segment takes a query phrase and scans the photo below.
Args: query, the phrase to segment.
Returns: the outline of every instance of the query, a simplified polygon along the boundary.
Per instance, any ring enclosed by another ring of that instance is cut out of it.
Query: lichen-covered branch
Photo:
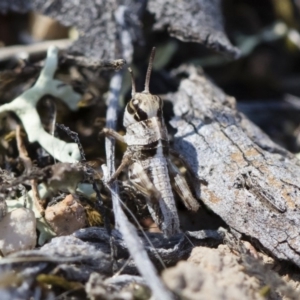
[[[54,76],[58,66],[58,49],[55,47],[49,47],[44,67],[34,86],[29,89],[11,102],[3,105],[0,108],[0,114],[11,110],[19,117],[28,136],[29,143],[37,142],[49,153],[56,159],[62,162],[69,162],[71,163],[80,160],[80,152],[76,143],[67,143],[57,138],[46,132],[43,128],[40,118],[36,109],[36,105],[41,98],[46,95],[50,95],[61,100],[68,105],[71,110],[77,110],[77,104],[81,98],[79,94],[73,91],[72,87],[58,80],[54,79]]]

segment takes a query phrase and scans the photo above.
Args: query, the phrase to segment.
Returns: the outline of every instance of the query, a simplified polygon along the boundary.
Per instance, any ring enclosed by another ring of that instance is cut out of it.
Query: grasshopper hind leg
[[[170,159],[168,159],[168,167],[170,175],[173,180],[173,186],[177,193],[179,195],[187,209],[188,209],[195,212],[199,209],[200,205],[199,203],[194,197],[184,177],[180,172],[176,166],[174,165]]]
[[[163,216],[162,216],[159,204],[159,200],[161,196],[160,192],[157,190],[149,178],[147,174],[143,168],[139,163],[136,162],[129,166],[128,172],[130,181],[137,190],[143,194],[146,198],[149,211],[155,223],[160,227],[163,222]]]
[[[167,199],[162,196],[165,196],[166,188],[165,186],[161,187],[163,194],[157,189],[155,184],[152,182],[151,178],[147,173],[147,172],[140,163],[136,162],[129,167],[129,178],[132,183],[140,192],[146,196],[148,209],[154,221],[159,227],[163,232],[166,237],[169,237],[179,232],[180,232],[179,225],[179,221],[177,212],[173,197],[171,194],[171,199]],[[166,201],[171,201],[171,204],[166,203]],[[168,177],[163,179],[168,180]]]

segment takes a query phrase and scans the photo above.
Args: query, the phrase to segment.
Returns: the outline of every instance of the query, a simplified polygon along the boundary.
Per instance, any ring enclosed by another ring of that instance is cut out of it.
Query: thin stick
[[[79,66],[87,68],[91,70],[97,70],[112,69],[117,70],[115,71],[122,69],[126,62],[124,59],[108,60],[96,59],[89,57],[79,56],[75,56],[63,53],[61,56],[61,62],[62,64],[73,65]]]
[[[19,152],[19,156],[23,163],[25,168],[25,172],[28,173],[32,167],[32,162],[30,158],[28,157],[28,153],[24,144],[21,134],[21,128],[19,124],[17,127],[16,125],[16,135],[17,147]]]
[[[21,133],[21,127],[18,125],[16,128],[16,133],[17,147],[19,152],[19,156],[22,161],[23,161],[25,169],[25,174],[29,174],[32,168],[32,162],[28,155],[28,153],[22,138]],[[40,199],[39,194],[37,187],[37,183],[36,179],[31,179],[30,181],[33,192],[33,200],[35,204],[36,207],[42,216],[44,216],[44,214],[43,201]]]
[[[132,96],[133,98],[136,93],[136,87],[135,83],[134,76],[133,72],[131,68],[128,68],[129,73],[130,71],[132,86]]]
[[[44,203],[42,199],[40,197],[36,179],[33,179],[29,182],[31,183],[32,193],[32,197],[36,207],[41,216],[43,217],[45,216],[45,212]]]
[[[152,50],[149,61],[147,72],[146,76],[145,85],[144,93],[150,93],[149,88],[150,80],[152,69],[154,59],[155,55],[155,47],[153,47]]]
[[[28,56],[36,55],[40,55],[41,54],[46,53],[49,46],[56,46],[61,49],[66,49],[72,44],[72,40],[68,39],[59,39],[61,40],[57,40],[45,41],[33,44],[27,45],[21,45],[4,47],[0,49],[0,62],[10,59],[16,56],[18,57],[21,54],[25,52]]]
[[[114,74],[111,80],[110,84],[110,88],[108,98],[108,108],[106,114],[106,127],[114,130],[116,129],[117,119],[118,104],[122,82],[122,70],[121,72]],[[109,175],[107,176],[111,177],[115,171],[115,139],[111,137],[106,137],[105,142],[106,158],[106,162]],[[111,185],[113,209],[114,214],[117,224],[119,219],[118,214],[121,210],[118,195],[119,191],[118,187],[117,182],[113,182]],[[113,269],[117,270],[117,266],[115,262],[115,250],[114,243],[112,235],[110,235],[110,239],[111,257]],[[123,229],[119,229],[122,234],[124,234]]]

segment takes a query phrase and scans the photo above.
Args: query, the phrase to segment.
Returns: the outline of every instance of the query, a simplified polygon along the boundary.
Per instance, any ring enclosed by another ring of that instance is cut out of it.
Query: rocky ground
[[[125,0],[93,1],[88,5],[83,1],[0,1],[0,299],[211,299],[300,299],[299,282],[300,253],[299,182],[300,171],[299,152],[299,75],[300,65],[299,4],[297,0],[259,2],[242,0],[186,1],[149,0],[143,1]],[[196,212],[189,212],[173,190],[182,232],[170,237],[164,236],[153,220],[146,197],[129,182],[127,171],[122,172],[114,185],[107,184],[106,179],[121,162],[126,147],[120,142],[115,143],[99,134],[104,127],[114,128],[121,136],[126,133],[122,123],[125,105],[131,98],[131,80],[127,67],[132,67],[138,92],[143,89],[150,52],[155,45],[156,52],[150,84],[150,92],[161,97],[164,101],[163,116],[169,133],[170,147],[182,155],[171,159],[187,180],[193,195],[202,207]]]

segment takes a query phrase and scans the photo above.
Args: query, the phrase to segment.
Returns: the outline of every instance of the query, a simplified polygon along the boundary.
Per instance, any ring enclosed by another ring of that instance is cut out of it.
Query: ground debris
[[[32,179],[42,182],[46,184],[50,192],[59,190],[73,192],[75,191],[79,182],[84,180],[85,176],[84,169],[83,165],[74,163],[75,164],[65,163],[57,163],[57,164],[46,167],[42,169],[38,168],[33,168],[29,174],[24,174],[13,180],[9,182],[2,185],[0,191],[3,192],[9,190],[18,185]]]
[[[111,254],[110,241],[111,237],[104,228],[94,227],[84,229],[80,229],[72,235],[56,237],[39,249],[24,251],[9,255],[0,261],[0,275],[11,270],[15,270],[22,279],[21,282],[28,282],[26,293],[30,294],[33,290],[34,283],[29,284],[29,280],[33,278],[39,278],[39,274],[62,276],[66,281],[86,283],[90,280],[90,283],[86,286],[88,294],[92,294],[92,282],[101,280],[98,278],[105,278],[102,286],[105,290],[110,289],[118,292],[130,283],[134,283],[140,286],[127,287],[123,292],[132,295],[137,292],[144,294],[149,294],[146,284],[140,277],[132,276],[139,274],[133,260],[129,254],[127,246],[122,238],[121,234],[116,230],[112,230],[111,235],[114,241],[114,246],[116,249],[114,258]],[[220,244],[224,236],[224,230],[221,229],[215,232],[209,231],[204,231],[194,234],[201,239],[190,237],[188,232],[186,235],[180,234],[169,239],[165,238],[159,233],[147,233],[147,238],[141,234],[140,238],[149,256],[157,268],[161,270],[166,266],[174,265],[180,260],[188,257],[194,245],[216,245]],[[113,266],[113,261],[124,275],[115,276],[111,278],[114,273]],[[96,289],[93,293],[101,293]],[[2,288],[7,291],[6,287]]]
[[[32,216],[29,220],[17,222],[17,232],[5,231],[10,238],[19,233],[18,242],[22,247],[26,225],[31,226],[32,240],[28,249],[10,253],[0,244],[0,299],[69,300],[98,299],[130,299],[134,300],[159,299],[263,299],[278,300],[299,299],[300,235],[299,225],[300,162],[287,150],[300,152],[299,133],[299,96],[300,26],[295,1],[237,1],[103,0],[80,1],[40,0],[1,0],[0,5],[0,48],[0,103],[6,105],[34,86],[43,68],[44,59],[48,46],[56,46],[55,70],[50,79],[59,83],[52,94],[45,93],[38,99],[29,96],[28,103],[37,100],[35,107],[40,121],[40,130],[28,125],[27,136],[17,112],[21,107],[17,104],[0,118],[0,220],[22,211]],[[105,184],[114,167],[119,165],[126,146],[98,135],[107,122],[121,135],[125,134],[121,122],[129,95],[130,76],[125,67],[129,65],[135,75],[136,90],[142,90],[147,59],[153,45],[157,50],[157,60],[154,64],[150,90],[165,102],[162,111],[170,142],[170,154],[175,147],[181,154],[174,157],[176,166],[185,176],[192,195],[202,202],[198,213],[191,213],[180,203],[180,193],[174,193],[174,203],[180,220],[179,233],[167,239],[160,232],[147,207],[147,197],[133,187],[125,169],[113,186]],[[50,139],[57,138],[78,148],[76,159],[58,162],[51,151],[63,152],[52,143],[46,151],[40,143],[33,143],[29,137],[43,129]],[[227,96],[217,85],[240,101],[237,106],[283,147],[274,144],[267,135],[236,109],[235,98]],[[67,87],[72,90],[72,108],[56,92]],[[216,85],[208,80],[199,66],[203,66]],[[286,106],[288,98],[294,104]]]
[[[231,248],[226,245],[220,245],[215,249],[204,247],[195,247],[192,252],[187,262],[179,262],[175,267],[167,269],[163,272],[162,277],[168,287],[183,299],[209,299],[216,300],[223,299],[234,300],[242,299],[257,300],[268,299],[272,300],[287,299],[299,299],[300,293],[293,290],[292,285],[287,283],[274,271],[266,264],[263,263],[263,257],[266,261],[267,255],[260,254],[260,259],[254,257],[248,253],[243,253],[233,252]]]
[[[142,278],[138,276],[130,275],[119,275],[115,277],[110,279],[106,279],[102,276],[97,273],[92,273],[89,280],[86,284],[86,291],[88,296],[93,300],[99,300],[103,299],[112,300],[126,300],[143,299],[145,300],[150,298],[151,294],[149,289]]]

